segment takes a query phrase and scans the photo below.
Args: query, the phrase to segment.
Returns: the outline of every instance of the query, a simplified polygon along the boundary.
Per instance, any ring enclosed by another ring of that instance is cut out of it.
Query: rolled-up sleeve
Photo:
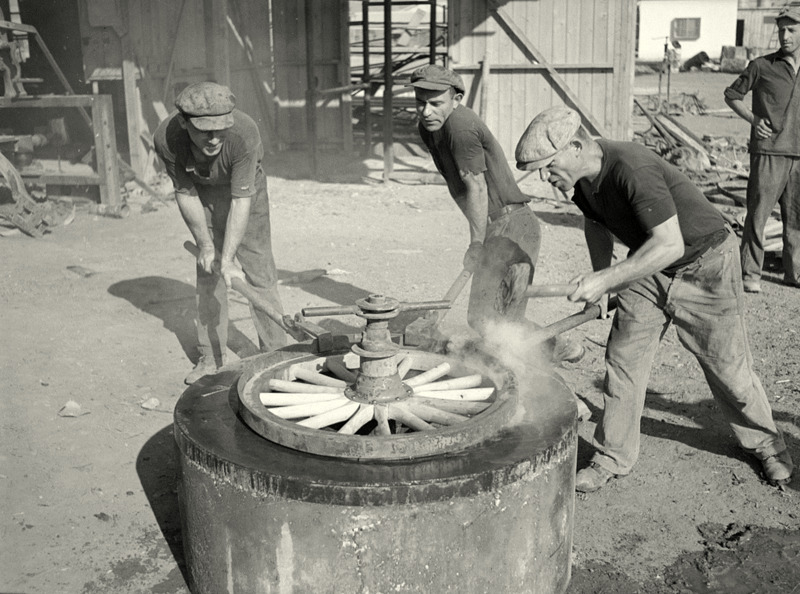
[[[727,99],[732,99],[741,100],[751,91],[758,76],[757,66],[755,61],[751,61],[745,69],[731,85],[725,89],[724,94]]]

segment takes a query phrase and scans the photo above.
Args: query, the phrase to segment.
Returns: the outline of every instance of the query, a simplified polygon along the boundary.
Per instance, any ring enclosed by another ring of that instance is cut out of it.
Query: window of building
[[[671,21],[671,40],[692,41],[699,39],[700,35],[700,18],[678,18]]]

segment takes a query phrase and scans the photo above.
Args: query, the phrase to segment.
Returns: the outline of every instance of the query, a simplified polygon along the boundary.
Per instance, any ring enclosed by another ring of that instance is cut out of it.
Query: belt
[[[494,222],[504,216],[524,207],[528,205],[528,201],[525,202],[508,204],[497,210],[491,213],[489,213],[488,218],[490,222]]]

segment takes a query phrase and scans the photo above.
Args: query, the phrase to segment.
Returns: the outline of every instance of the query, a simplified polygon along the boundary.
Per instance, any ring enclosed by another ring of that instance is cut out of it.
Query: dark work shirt
[[[586,217],[603,225],[634,253],[648,240],[650,230],[677,215],[685,247],[684,256],[663,270],[668,274],[693,261],[726,233],[725,221],[719,212],[684,174],[646,147],[637,143],[602,140],[597,141],[603,152],[601,172],[592,184],[585,180],[576,185],[573,200]]]
[[[451,114],[439,130],[430,132],[419,126],[419,133],[424,143],[430,152],[436,166],[444,178],[453,197],[463,197],[466,193],[466,188],[459,171],[470,172],[474,174],[485,173],[489,203],[488,212],[492,214],[507,204],[528,202],[528,198],[518,187],[502,148],[483,121],[470,108],[460,104]]]
[[[741,74],[725,91],[725,98],[741,100],[752,90],[752,112],[757,117],[768,119],[774,132],[768,139],[759,139],[755,137],[755,128],[751,127],[750,146],[750,153],[800,156],[800,90],[798,90],[799,78],[789,62],[780,51],[752,60]]]
[[[223,144],[220,153],[213,157],[196,158],[191,149],[192,144],[188,132],[180,126],[177,111],[161,123],[154,134],[154,141],[156,152],[165,164],[167,172],[172,181],[176,192],[187,193],[195,188],[202,200],[211,197],[245,198],[256,195],[259,185],[266,185],[262,166],[263,148],[257,124],[246,114],[235,108],[233,112],[234,126],[223,132]]]

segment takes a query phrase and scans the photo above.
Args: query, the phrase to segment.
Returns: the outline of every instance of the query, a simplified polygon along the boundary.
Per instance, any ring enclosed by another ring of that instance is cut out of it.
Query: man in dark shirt
[[[800,288],[800,84],[798,74],[800,66],[800,7],[783,7],[777,18],[778,34],[781,46],[779,51],[758,58],[750,62],[745,70],[725,92],[725,100],[734,112],[751,124],[750,147],[750,172],[747,191],[747,213],[742,237],[741,255],[745,291],[757,293],[761,291],[760,280],[764,257],[764,229],[776,202],[780,202],[783,225],[783,252],[784,284]],[[752,109],[747,107],[743,98],[752,90]]]
[[[509,269],[513,269],[512,276],[528,284],[533,277],[541,238],[539,221],[527,204],[530,199],[519,188],[501,146],[481,119],[470,109],[461,103],[465,90],[463,81],[457,73],[437,65],[426,65],[412,73],[410,85],[414,87],[421,138],[430,152],[436,166],[444,178],[451,196],[465,216],[469,224],[470,243],[463,260],[464,268],[474,273],[468,308],[468,324],[484,336],[494,322],[503,319],[518,323],[524,321],[527,300],[519,300],[501,313],[495,306],[498,290]],[[555,357],[564,360],[577,360],[584,354],[582,345],[560,343]]]
[[[594,272],[577,275],[571,282],[579,284],[569,300],[589,303],[606,302],[609,292],[618,291],[618,305],[606,349],[605,408],[593,438],[597,450],[590,465],[577,473],[575,488],[586,493],[599,489],[612,478],[630,473],[639,453],[639,429],[650,371],[659,342],[671,323],[675,325],[680,342],[697,358],[712,392],[742,448],[759,458],[769,482],[788,482],[794,467],[779,429],[775,425],[765,392],[752,367],[752,359],[744,323],[743,292],[736,237],[717,211],[686,176],[645,147],[636,143],[592,139],[581,125],[577,112],[560,106],[538,114],[521,138],[516,151],[517,168],[541,172],[542,179],[563,191],[574,189],[573,200],[584,214],[586,238]],[[625,260],[612,265],[614,235],[631,250]]]
[[[154,135],[155,148],[172,180],[179,209],[200,251],[197,260],[197,321],[199,361],[184,381],[190,384],[224,364],[226,356],[228,320],[227,311],[227,288],[233,275],[246,279],[260,295],[280,312],[282,308],[277,290],[277,273],[272,253],[266,177],[262,168],[263,149],[257,125],[249,116],[234,108],[235,98],[227,87],[211,82],[201,82],[187,86],[175,100],[178,111],[161,123]],[[264,313],[251,306],[251,313],[262,351],[284,346],[286,337],[284,331]]]

